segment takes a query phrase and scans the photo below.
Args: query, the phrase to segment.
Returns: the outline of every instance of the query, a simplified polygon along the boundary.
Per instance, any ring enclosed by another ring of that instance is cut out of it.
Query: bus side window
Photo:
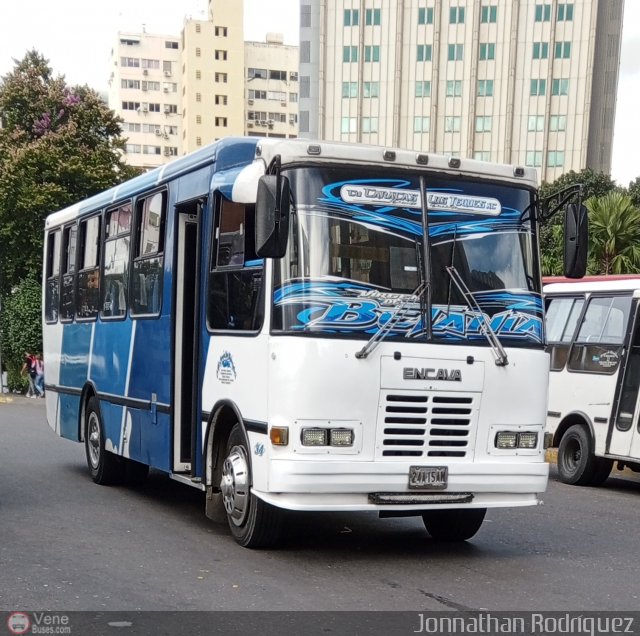
[[[164,243],[166,208],[166,192],[158,192],[153,195],[140,200],[136,203],[135,240],[134,257],[132,269],[131,290],[131,316],[158,316],[161,310],[162,302],[162,286],[164,262]]]
[[[64,228],[63,237],[63,248],[62,281],[60,301],[60,318],[62,322],[67,322],[72,321],[75,313],[74,302],[76,259],[77,225]]]
[[[99,266],[100,246],[100,215],[96,215],[80,223],[79,268],[77,276],[76,315],[77,319],[95,319],[98,314],[100,278]]]
[[[570,355],[568,366],[569,370],[612,375],[616,372],[620,363],[623,343],[631,305],[631,296],[616,296],[614,297],[591,297],[586,310]]]
[[[45,305],[45,319],[47,323],[55,323],[58,319],[58,312],[60,281],[60,240],[61,234],[60,229],[48,234],[47,253],[46,282]]]
[[[551,357],[551,371],[560,371],[565,367],[569,354],[571,344],[584,303],[584,298],[564,298],[556,297],[549,300],[547,305],[545,321],[548,345],[547,349]]]
[[[131,203],[127,202],[115,209],[107,211],[105,217],[105,233],[103,273],[101,291],[100,315],[104,318],[125,316],[127,309],[129,263],[131,217],[132,212]]]
[[[217,203],[217,213],[208,291],[207,318],[209,329],[221,330],[257,331],[261,328],[264,316],[263,299],[263,273],[264,261],[255,254],[254,231],[255,206],[238,204],[219,197]]]

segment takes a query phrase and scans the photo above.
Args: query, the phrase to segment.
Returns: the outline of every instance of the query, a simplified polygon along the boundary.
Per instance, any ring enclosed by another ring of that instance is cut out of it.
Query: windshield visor
[[[446,268],[455,267],[498,336],[510,344],[542,344],[542,308],[535,245],[531,190],[467,179],[426,178],[429,246],[424,250],[419,175],[377,176],[375,169],[307,168],[288,171],[294,203],[288,254],[276,264],[273,316],[273,329],[289,333],[343,336],[367,339],[393,319],[386,339],[425,339],[427,295],[420,290],[430,287],[432,335],[433,341],[484,342],[481,319],[454,284]],[[430,285],[421,285],[430,271]]]

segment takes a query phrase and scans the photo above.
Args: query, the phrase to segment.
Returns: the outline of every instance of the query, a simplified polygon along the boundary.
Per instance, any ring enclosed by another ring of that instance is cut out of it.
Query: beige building
[[[297,137],[298,125],[298,101],[299,97],[298,66],[298,46],[284,46],[282,34],[269,33],[265,42],[245,42],[245,62],[247,69],[245,76],[246,117],[244,133],[250,136],[286,137]]]
[[[180,43],[176,36],[141,33],[137,34],[119,32],[116,43],[111,52],[112,70],[109,81],[109,105],[123,120],[123,134],[127,138],[126,153],[127,163],[147,169],[155,167],[178,155],[181,145],[182,124],[179,109],[181,98]]]
[[[571,3],[557,0],[301,0],[300,75],[300,135],[314,138],[363,142],[536,167],[541,180],[551,181],[567,171],[588,167],[599,171],[610,172],[624,0],[577,0]]]
[[[220,138],[231,135],[242,135],[244,128],[244,57],[243,2],[230,2],[223,0],[208,0],[208,20],[186,20],[182,34],[182,77],[183,155]]]

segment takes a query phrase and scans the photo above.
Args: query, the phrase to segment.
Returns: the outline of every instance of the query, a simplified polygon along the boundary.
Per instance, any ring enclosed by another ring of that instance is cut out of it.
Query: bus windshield
[[[414,295],[429,274],[431,330],[433,341],[466,342],[470,340],[484,341],[482,319],[453,282],[449,269],[455,269],[498,336],[511,344],[538,345],[542,344],[542,307],[535,248],[535,225],[531,220],[532,193],[525,188],[478,181],[428,176],[426,182],[429,246],[424,250],[419,176],[367,168],[327,168],[309,167],[286,171],[291,184],[293,211],[288,252],[276,272],[273,329],[290,333],[309,333],[368,338],[393,318],[394,322],[387,338],[426,338],[426,298]]]

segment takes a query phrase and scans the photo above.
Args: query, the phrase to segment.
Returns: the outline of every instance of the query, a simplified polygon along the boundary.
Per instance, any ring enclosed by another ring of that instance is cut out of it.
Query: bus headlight
[[[525,449],[534,449],[537,447],[538,439],[538,434],[535,432],[520,432],[518,435],[518,448]]]
[[[517,440],[518,434],[514,432],[506,431],[501,431],[496,434],[495,443],[496,448],[501,449],[515,449],[517,446]]]
[[[495,447],[502,450],[513,449],[520,449],[533,450],[537,448],[538,440],[538,433],[529,431],[524,432],[506,431],[500,431],[496,433],[495,442]]]
[[[353,430],[349,429],[339,429],[330,429],[330,446],[349,447],[353,445],[354,437]]]
[[[301,428],[301,442],[302,446],[320,446],[343,447],[352,447],[354,443],[354,430],[346,428],[325,428],[314,427],[310,428]]]
[[[301,442],[303,446],[327,446],[327,429],[319,428],[303,428],[301,432]]]

